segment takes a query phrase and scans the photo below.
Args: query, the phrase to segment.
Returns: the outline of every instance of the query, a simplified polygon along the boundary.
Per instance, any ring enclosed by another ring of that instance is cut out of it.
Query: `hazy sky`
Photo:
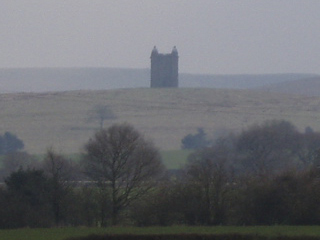
[[[320,0],[113,0],[0,0],[0,68],[11,67],[110,67],[133,68],[150,68],[150,52],[155,44],[162,53],[171,52],[173,46],[177,46],[180,58],[180,72],[223,74],[248,73],[284,73],[289,72],[320,73]]]

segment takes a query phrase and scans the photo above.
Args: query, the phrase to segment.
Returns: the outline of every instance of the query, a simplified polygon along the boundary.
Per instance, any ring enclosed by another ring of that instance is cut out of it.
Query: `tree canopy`
[[[126,124],[116,124],[107,129],[102,129],[94,135],[85,146],[85,150],[86,154],[85,159],[86,172],[91,179],[97,181],[99,187],[103,189],[110,189],[110,196],[112,204],[112,223],[116,224],[118,220],[119,212],[126,207],[132,202],[144,194],[155,185],[155,181],[161,174],[164,168],[158,151],[151,142],[146,140],[139,132],[130,125]]]

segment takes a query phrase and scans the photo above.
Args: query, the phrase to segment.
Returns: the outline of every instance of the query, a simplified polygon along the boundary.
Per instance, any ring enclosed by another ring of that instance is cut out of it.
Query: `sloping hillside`
[[[296,74],[284,73],[282,74],[247,74],[225,75],[214,75],[192,74],[180,74],[179,76],[180,86],[188,88],[216,88],[239,89],[248,89],[263,88],[264,86],[268,86],[272,84],[287,83],[294,81],[300,80],[313,77],[320,77],[313,74]]]
[[[284,93],[288,94],[288,93],[304,95],[309,96],[320,96],[320,77],[318,76],[319,77],[314,77],[305,79],[301,79],[292,81],[287,81],[279,83],[275,83],[264,86],[260,88],[262,90],[272,92]]]
[[[117,116],[117,119],[106,122],[106,126],[116,122],[127,122],[133,125],[154,141],[157,146],[163,149],[179,149],[181,137],[189,133],[196,132],[197,127],[202,127],[209,133],[213,135],[226,130],[239,130],[251,124],[261,122],[268,119],[285,119],[291,121],[303,130],[307,125],[316,130],[320,130],[320,98],[302,97],[295,95],[289,95],[243,90],[191,89],[125,89],[121,90],[85,91],[78,91],[34,94],[26,93],[0,95],[0,132],[9,131],[15,133],[25,142],[27,151],[34,153],[44,152],[46,148],[52,146],[59,151],[67,153],[78,152],[84,144],[98,127],[98,122],[88,121],[88,113],[97,105],[109,105]]]
[[[0,93],[27,92],[44,92],[61,91],[84,90],[119,89],[122,88],[141,88],[150,86],[150,69],[92,68],[14,68],[12,69],[0,69]],[[213,75],[195,74],[179,73],[179,86],[183,88],[217,88],[246,89],[259,87],[274,83],[278,83],[303,79],[313,76],[312,74],[275,74],[253,75],[248,74],[244,75]]]

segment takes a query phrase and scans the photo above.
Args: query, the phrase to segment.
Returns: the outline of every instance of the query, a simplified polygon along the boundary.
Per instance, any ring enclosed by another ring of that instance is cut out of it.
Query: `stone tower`
[[[152,51],[151,56],[151,88],[177,88],[178,86],[178,52],[175,46],[174,48],[173,48],[171,53],[169,54],[159,54],[157,49],[155,45]]]

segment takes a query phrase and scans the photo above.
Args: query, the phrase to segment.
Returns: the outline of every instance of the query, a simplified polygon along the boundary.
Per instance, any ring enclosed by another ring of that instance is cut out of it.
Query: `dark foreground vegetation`
[[[30,159],[28,154],[20,152],[5,156],[2,165],[3,169],[10,168],[11,172],[5,176],[4,184],[0,191],[0,228],[75,226],[101,227],[113,225],[145,226],[200,225],[210,226],[227,225],[318,225],[320,221],[320,134],[309,128],[300,133],[291,123],[284,121],[270,121],[253,126],[240,133],[226,135],[211,142],[210,146],[199,148],[190,155],[187,165],[175,172],[166,172],[156,148],[129,124],[116,124],[107,129],[101,129],[90,139],[84,148],[83,159],[78,165],[49,149],[42,163]],[[223,239],[241,239],[242,235],[233,235]],[[192,239],[205,239],[199,235],[187,235]],[[159,236],[149,237],[153,239],[163,239]],[[250,236],[254,239],[261,239],[256,236]]]
[[[86,237],[72,238],[67,239],[70,240],[319,240],[320,237],[304,236],[298,236],[292,237],[286,236],[268,237],[259,235],[245,234],[222,234],[218,235],[200,234],[181,234],[167,235],[164,234],[160,235],[90,235]]]
[[[198,236],[200,240],[202,236],[207,238],[220,237],[225,237],[225,239],[230,240],[236,239],[237,236],[247,239],[266,239],[270,240],[275,239],[289,240],[310,239],[320,239],[320,226],[233,226],[216,226],[212,227],[196,226],[171,226],[169,227],[122,227],[92,228],[81,227],[53,228],[44,228],[38,229],[28,228],[9,230],[0,230],[0,239],[11,240],[56,240],[79,239],[90,239],[89,236],[104,239],[107,237],[111,239],[116,238],[121,239],[125,239],[124,236],[130,240],[130,238],[135,239],[143,238],[150,239],[162,239],[163,237],[170,236],[169,239],[179,238],[185,236],[195,237]]]

